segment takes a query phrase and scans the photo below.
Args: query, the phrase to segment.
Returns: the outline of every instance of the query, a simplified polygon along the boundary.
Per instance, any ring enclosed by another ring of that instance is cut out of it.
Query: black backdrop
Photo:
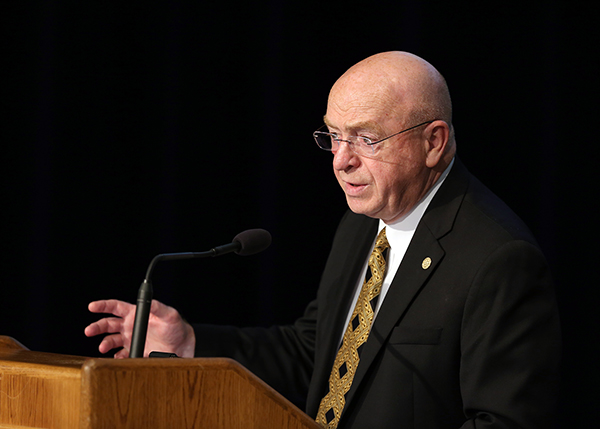
[[[155,297],[177,308],[190,320],[241,325],[266,325],[293,322],[314,294],[334,230],[346,204],[331,171],[331,156],[318,150],[310,133],[321,125],[328,91],[335,79],[355,62],[381,50],[409,50],[429,60],[446,76],[453,96],[459,153],[471,170],[520,214],[538,237],[554,270],[564,326],[563,392],[560,407],[561,427],[589,427],[597,421],[598,383],[598,292],[596,271],[597,171],[597,43],[593,10],[558,1],[528,3],[389,1],[270,1],[249,3],[180,1],[137,3],[92,0],[83,2],[4,2],[1,11],[3,48],[2,113],[2,212],[0,288],[0,334],[13,336],[33,350],[96,356],[98,340],[84,338],[83,327],[96,318],[85,310],[89,300],[113,297],[133,302],[150,260],[156,253],[205,250],[228,241],[242,229],[260,227],[270,230],[275,240],[262,255],[169,263],[158,266],[154,276]]]

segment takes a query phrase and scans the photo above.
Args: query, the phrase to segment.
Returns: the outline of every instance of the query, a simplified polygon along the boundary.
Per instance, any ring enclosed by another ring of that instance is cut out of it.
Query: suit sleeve
[[[556,406],[560,349],[560,330],[555,298],[548,268],[540,250],[525,241],[514,241],[506,244],[492,253],[477,273],[466,302],[462,326],[460,380],[465,414],[469,419],[461,428],[553,428],[553,411]]]
[[[317,305],[314,300],[308,305],[303,316],[292,325],[286,326],[275,326],[268,328],[239,328],[231,326],[222,326],[202,324],[192,325],[195,331],[196,341],[195,356],[200,357],[228,357],[236,360],[268,384],[302,409],[304,409],[309,384],[313,369]]]

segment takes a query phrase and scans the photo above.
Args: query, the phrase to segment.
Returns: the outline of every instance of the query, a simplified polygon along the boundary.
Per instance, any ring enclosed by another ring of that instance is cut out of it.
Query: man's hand
[[[179,357],[194,357],[195,337],[193,329],[190,324],[183,320],[177,310],[153,299],[150,312],[144,357],[148,356],[151,351],[159,351],[176,353]],[[91,324],[85,328],[85,335],[89,337],[102,334],[111,334],[104,337],[99,346],[100,353],[106,353],[113,349],[123,347],[113,356],[117,358],[127,358],[130,350],[136,307],[132,304],[117,300],[101,300],[92,302],[87,306],[91,312],[96,313],[111,314],[116,317],[103,318]]]

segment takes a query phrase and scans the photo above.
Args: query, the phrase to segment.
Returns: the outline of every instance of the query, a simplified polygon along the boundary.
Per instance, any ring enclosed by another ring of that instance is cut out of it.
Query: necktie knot
[[[375,249],[380,249],[382,252],[390,247],[386,234],[386,227],[384,227],[379,233],[377,237],[375,245]]]
[[[377,237],[375,245],[368,262],[368,268],[365,280],[370,281],[372,276],[376,277],[373,281],[376,283],[382,283],[386,267],[386,261],[388,250],[390,246],[386,236],[386,228],[384,227],[380,232]],[[379,295],[379,289],[375,294]]]

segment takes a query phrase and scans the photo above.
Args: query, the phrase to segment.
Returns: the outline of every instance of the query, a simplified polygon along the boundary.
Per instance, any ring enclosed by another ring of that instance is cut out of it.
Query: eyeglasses
[[[403,130],[379,140],[373,142],[370,138],[359,136],[348,136],[347,139],[343,139],[339,138],[338,134],[321,131],[319,130],[327,125],[324,125],[312,134],[317,144],[321,149],[334,152],[339,149],[341,142],[346,142],[351,150],[356,154],[367,157],[372,157],[376,156],[378,152],[378,147],[376,145],[395,136],[409,131],[424,125],[434,122],[433,119]]]

